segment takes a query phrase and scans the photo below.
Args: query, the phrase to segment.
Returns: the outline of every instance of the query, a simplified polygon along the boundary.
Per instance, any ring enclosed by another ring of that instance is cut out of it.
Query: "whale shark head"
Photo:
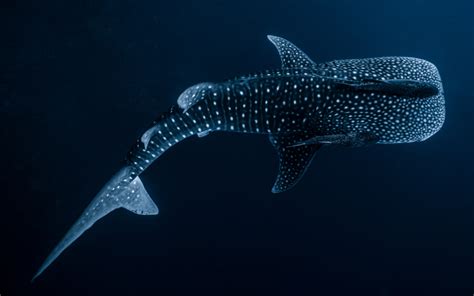
[[[445,117],[445,104],[444,93],[439,72],[433,64],[427,61],[416,58],[404,57],[384,57],[378,58],[351,60],[340,60],[318,65],[317,74],[326,77],[330,77],[335,80],[335,91],[341,99],[340,114],[350,114],[350,119],[346,116],[343,124],[353,132],[365,132],[372,133],[378,137],[380,144],[409,143],[426,140],[434,134],[442,127]]]
[[[281,58],[283,69],[299,69],[303,72],[309,71],[317,78],[316,87],[323,86],[331,90],[320,95],[327,98],[322,107],[326,110],[319,128],[323,128],[325,134],[351,133],[356,134],[372,134],[379,144],[387,144],[416,142],[425,140],[434,134],[442,127],[445,117],[445,102],[443,88],[438,70],[432,63],[418,58],[406,57],[387,57],[337,60],[324,63],[315,63],[308,55],[286,39],[269,35],[269,39],[277,48]]]

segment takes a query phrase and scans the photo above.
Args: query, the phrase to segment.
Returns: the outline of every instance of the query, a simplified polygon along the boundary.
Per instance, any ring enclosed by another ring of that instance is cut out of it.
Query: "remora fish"
[[[46,259],[33,278],[37,277],[72,243],[98,220],[117,208],[124,208],[140,215],[158,215],[158,208],[145,190],[139,176],[149,165],[173,145],[193,135],[203,136],[215,131],[266,134],[279,154],[279,172],[271,192],[277,193],[290,189],[300,180],[317,150],[326,145],[341,145],[356,147],[372,144],[389,144],[425,141],[442,127],[445,116],[445,105],[442,84],[437,68],[431,63],[417,58],[397,57],[339,60],[318,64],[314,62],[302,51],[285,39],[274,36],[267,36],[279,51],[282,63],[281,69],[219,83],[201,83],[187,89],[179,96],[177,104],[158,117],[132,148],[122,169],[116,173],[97,195],[69,231]]]

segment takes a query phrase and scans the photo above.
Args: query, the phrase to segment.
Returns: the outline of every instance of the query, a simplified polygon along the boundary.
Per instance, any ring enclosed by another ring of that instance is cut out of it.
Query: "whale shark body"
[[[216,131],[266,134],[277,151],[279,158],[279,171],[271,192],[278,193],[288,190],[300,180],[315,154],[322,146],[335,145],[358,147],[373,144],[389,144],[425,141],[442,127],[445,116],[445,105],[442,84],[437,68],[431,63],[417,58],[395,57],[338,60],[324,63],[315,63],[301,50],[283,37],[267,36],[280,53],[282,64],[280,69],[218,83],[200,83],[185,90],[179,97],[176,104],[158,117],[130,150],[123,168],[110,179],[47,258],[33,278],[38,276],[72,243],[98,220],[117,208],[124,208],[140,215],[158,215],[158,208],[146,191],[139,176],[149,165],[173,145],[191,136],[197,135],[201,137]]]

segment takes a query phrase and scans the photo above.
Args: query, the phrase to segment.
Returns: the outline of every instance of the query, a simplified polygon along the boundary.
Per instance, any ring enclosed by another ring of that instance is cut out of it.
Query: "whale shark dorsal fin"
[[[293,146],[293,144],[298,143],[307,138],[297,134],[291,134],[287,135],[270,135],[270,141],[278,152],[279,160],[279,171],[276,180],[272,189],[272,193],[279,193],[290,189],[298,183],[306,171],[312,160],[316,151],[323,145],[317,144]]]
[[[274,44],[278,51],[282,62],[282,68],[310,68],[314,67],[315,63],[301,50],[291,42],[281,37],[269,35],[266,37]]]
[[[179,107],[185,112],[191,107],[199,101],[205,98],[210,98],[217,95],[218,86],[214,83],[204,82],[205,83],[200,83],[192,86],[186,89],[179,97],[177,101]]]

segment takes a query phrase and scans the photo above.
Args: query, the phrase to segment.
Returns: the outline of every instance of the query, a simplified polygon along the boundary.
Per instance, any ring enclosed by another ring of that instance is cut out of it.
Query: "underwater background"
[[[0,128],[1,134],[0,213],[0,295],[248,295],[474,295],[474,0],[436,1],[432,0],[364,1],[269,1],[134,1],[88,0],[84,1],[4,1],[0,8]],[[118,170],[129,148],[156,116],[168,108],[186,87],[202,81],[218,81],[281,66],[278,54],[266,37],[267,33],[285,37],[306,52],[317,63],[336,59],[387,56],[412,56],[429,60],[439,68],[444,84],[447,112],[445,125],[436,135],[421,144],[379,145],[356,149],[324,149],[317,155],[302,181],[291,191],[277,195],[270,192],[277,170],[277,155],[266,136],[216,133],[204,138],[191,138],[169,150],[140,177],[160,210],[159,216],[139,216],[121,209],[110,214],[77,240],[34,284],[29,282],[39,265],[111,175]]]

